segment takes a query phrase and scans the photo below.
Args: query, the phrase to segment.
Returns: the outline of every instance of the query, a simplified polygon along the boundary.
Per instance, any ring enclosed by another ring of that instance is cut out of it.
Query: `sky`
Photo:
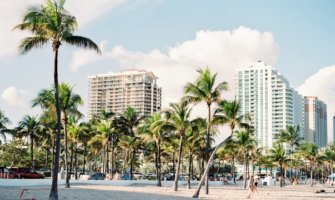
[[[213,72],[218,73],[218,81],[228,81],[230,90],[223,95],[231,99],[234,95],[234,77],[236,69],[261,60],[271,65],[288,79],[291,85],[303,95],[317,96],[328,105],[328,138],[332,141],[332,119],[335,113],[335,45],[334,1],[328,0],[315,1],[311,0],[210,0],[101,0],[97,1],[87,0],[67,0],[65,6],[77,19],[79,28],[76,34],[88,37],[97,43],[103,51],[101,55],[64,44],[60,47],[59,64],[59,80],[74,85],[74,90],[83,97],[85,104],[87,100],[88,86],[87,76],[130,69],[144,69],[152,71],[159,77],[158,83],[162,88],[163,97],[162,102],[164,108],[171,102],[178,102],[183,94],[183,87],[186,82],[194,80],[197,74],[195,70],[208,66]],[[38,115],[40,110],[31,108],[31,101],[41,89],[50,88],[53,82],[53,55],[50,43],[41,49],[34,49],[26,55],[19,55],[17,47],[21,39],[30,35],[24,32],[13,31],[13,27],[21,22],[24,10],[31,5],[41,5],[45,0],[1,0],[0,8],[0,108],[11,121],[13,127],[26,115]],[[86,115],[87,109],[86,104],[79,109]],[[204,110],[200,107],[195,113],[203,114]]]

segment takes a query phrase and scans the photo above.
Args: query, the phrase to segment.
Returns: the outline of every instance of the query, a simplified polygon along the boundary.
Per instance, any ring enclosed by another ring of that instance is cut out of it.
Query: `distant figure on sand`
[[[249,200],[256,191],[258,194],[257,188],[255,184],[254,176],[252,175],[250,175],[249,180],[249,192],[247,196],[247,200],[248,198]]]
[[[114,176],[114,180],[121,180],[121,175],[117,170]]]

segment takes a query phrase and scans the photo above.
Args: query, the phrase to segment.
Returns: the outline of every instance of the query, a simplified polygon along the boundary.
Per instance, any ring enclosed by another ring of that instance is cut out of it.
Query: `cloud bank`
[[[158,82],[163,89],[163,106],[167,106],[167,103],[179,101],[183,94],[183,86],[189,81],[193,81],[196,76],[196,70],[203,67],[208,66],[213,72],[218,73],[218,81],[227,81],[230,87],[230,91],[227,96],[233,97],[234,77],[236,68],[241,67],[253,62],[260,60],[264,61],[269,64],[274,65],[276,62],[279,50],[272,33],[268,32],[262,32],[242,26],[230,31],[219,31],[203,30],[196,33],[195,38],[169,48],[166,53],[156,49],[149,52],[130,51],[120,46],[115,46],[111,51],[106,50],[106,40],[100,44],[103,52],[101,57],[94,53],[83,50],[76,51],[73,55],[70,67],[75,71],[86,65],[92,65],[96,62],[103,60],[112,60],[116,62],[125,69],[134,68],[146,69],[155,73],[159,78]]]

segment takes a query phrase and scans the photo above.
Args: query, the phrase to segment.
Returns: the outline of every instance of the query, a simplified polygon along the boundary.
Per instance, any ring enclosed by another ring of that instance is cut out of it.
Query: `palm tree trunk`
[[[230,140],[232,137],[232,135],[228,137],[220,143],[216,147],[213,151],[209,159],[209,162],[208,162],[204,172],[201,179],[193,196],[191,197],[194,198],[198,198],[199,196],[200,191],[202,183],[203,182],[204,182],[205,177],[209,170],[209,168],[211,161],[216,153],[216,152],[220,146],[222,146],[225,142]]]
[[[188,186],[188,189],[191,189],[190,180],[191,180],[191,176],[192,162],[192,150],[190,147],[189,152],[189,159],[188,174],[188,178],[187,182]]]
[[[31,158],[31,163],[32,169],[33,171],[35,167],[34,164],[34,160],[33,145],[33,131],[30,135],[31,145],[30,144]]]
[[[157,147],[158,148],[157,155],[157,166],[158,164],[157,169],[157,182],[158,180],[157,185],[159,187],[161,187],[161,155],[160,142],[158,142]]]
[[[280,181],[280,187],[283,187],[283,179],[284,181],[283,168],[281,162],[280,165],[280,177],[281,177],[279,181]]]
[[[313,165],[311,164],[310,176],[311,180],[311,186],[315,185],[313,183]]]
[[[71,144],[71,148],[70,163],[69,167],[70,165],[69,173],[70,178],[72,173],[74,162],[73,161],[74,153],[73,144]]]
[[[112,142],[111,146],[112,150],[111,161],[111,179],[113,179],[114,165],[114,135],[112,135],[112,141],[110,142]]]
[[[65,150],[65,173],[66,173],[65,175],[66,179],[65,188],[70,188],[69,178],[70,180],[69,171],[68,154],[68,143],[67,126],[67,118],[66,113],[62,113],[64,114],[64,133],[65,145],[64,143],[65,147],[64,146]]]
[[[133,163],[135,155],[135,149],[133,149],[131,153],[131,157],[130,170],[130,180],[133,180]]]
[[[243,156],[244,170],[244,189],[246,189],[247,185],[247,165],[246,152],[244,152]]]
[[[233,154],[232,161],[232,167],[231,171],[233,178],[235,186],[236,184],[235,170],[235,164],[234,163],[235,157]]]
[[[181,159],[182,153],[183,137],[183,133],[179,133],[181,134],[180,138],[179,149],[178,158],[177,165],[177,169],[174,182],[173,186],[173,190],[176,191],[178,191],[178,181],[180,169]]]
[[[75,180],[79,179],[78,178],[77,172],[78,168],[78,142],[77,143],[76,141],[75,154],[74,169],[75,176]],[[78,140],[78,139],[77,137],[77,142]]]
[[[206,154],[206,159],[207,163],[206,164],[210,163],[209,162],[210,152],[210,130],[211,114],[211,105],[210,103],[206,104],[208,105],[208,115],[207,132],[207,137]],[[205,181],[205,186],[206,190],[205,194],[209,194],[209,188],[208,181],[209,171],[207,171]]]
[[[173,169],[172,168],[173,172],[173,176],[175,179],[175,150],[173,150],[172,161],[173,165],[172,167]]]
[[[57,186],[58,180],[59,157],[60,153],[60,142],[61,126],[61,122],[60,103],[59,98],[58,77],[58,50],[60,43],[59,41],[59,43],[55,43],[55,46],[53,43],[54,49],[54,77],[55,95],[56,105],[57,123],[56,144],[55,154],[55,158],[53,164],[52,183],[50,192],[49,196],[49,200],[58,200],[58,190]]]
[[[83,174],[85,174],[86,159],[86,141],[84,144],[83,157]]]
[[[46,157],[45,164],[45,168],[48,168],[48,160],[49,152],[47,148],[46,150]]]

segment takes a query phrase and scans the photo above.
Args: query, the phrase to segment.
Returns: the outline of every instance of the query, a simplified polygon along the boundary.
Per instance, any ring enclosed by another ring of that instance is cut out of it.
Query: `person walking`
[[[249,192],[247,196],[247,200],[248,198],[249,200],[256,191],[258,193],[255,183],[254,176],[252,175],[250,175],[249,180]]]

